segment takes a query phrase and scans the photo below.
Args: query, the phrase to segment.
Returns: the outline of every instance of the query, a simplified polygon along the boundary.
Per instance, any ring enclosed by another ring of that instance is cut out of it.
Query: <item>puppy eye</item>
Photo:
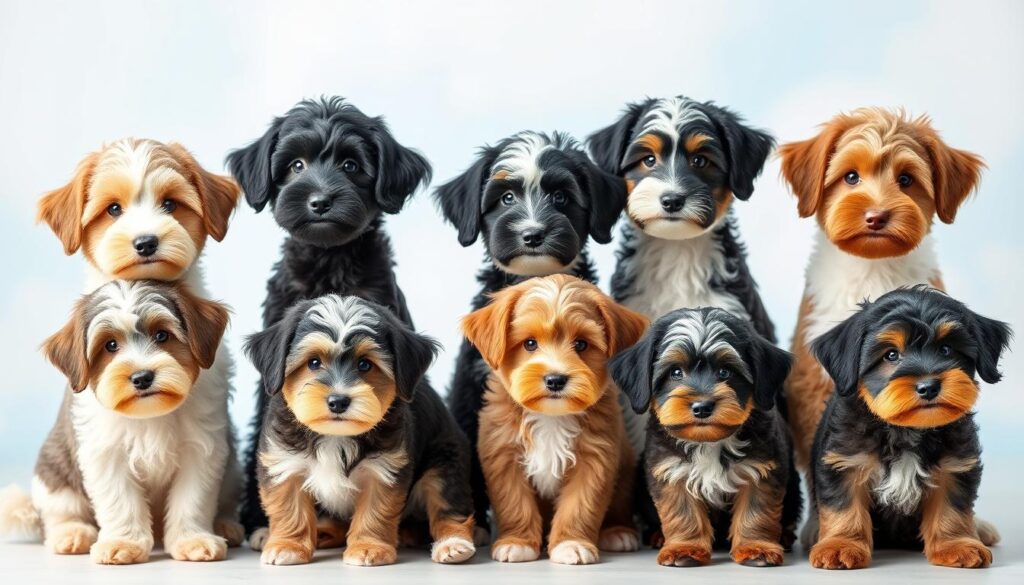
[[[586,350],[589,346],[587,341],[581,339],[577,339],[574,343],[574,350],[577,352],[582,352]]]
[[[705,156],[701,155],[693,155],[690,159],[690,165],[695,168],[703,168],[707,166],[708,160]]]
[[[105,343],[105,350],[111,353],[115,352],[120,348],[116,340],[111,339]]]
[[[729,379],[732,374],[731,370],[727,368],[720,368],[716,374],[718,379],[723,381]]]
[[[164,211],[168,213],[171,213],[177,209],[178,204],[175,200],[171,199],[166,199],[162,202],[161,206]]]
[[[308,368],[312,371],[316,371],[321,369],[322,363],[319,358],[311,358],[307,363]]]
[[[552,194],[552,201],[555,205],[560,207],[566,204],[568,199],[567,195],[562,191],[557,191]]]
[[[657,158],[652,155],[648,155],[642,159],[642,163],[649,168],[653,168],[657,163]]]
[[[516,197],[514,193],[510,191],[506,191],[501,197],[502,204],[506,206],[510,206],[514,204],[516,200]]]
[[[913,178],[909,174],[903,173],[898,176],[898,182],[901,187],[909,187],[913,182]]]
[[[854,171],[850,171],[844,175],[844,180],[847,184],[852,185],[857,185],[860,181],[860,177],[858,173]]]
[[[123,210],[120,204],[116,203],[113,203],[107,206],[106,210],[109,215],[113,217],[118,217],[123,214]]]
[[[361,372],[368,372],[372,368],[372,364],[368,359],[362,358],[357,363],[357,370]]]
[[[951,346],[944,344],[939,347],[939,352],[941,356],[945,357],[949,357],[953,354],[953,350]]]
[[[526,350],[530,352],[535,351],[538,347],[538,342],[534,339],[530,338],[530,339],[525,340],[523,345]]]
[[[292,162],[289,167],[292,173],[297,174],[301,174],[306,168],[305,162],[300,159]]]
[[[891,362],[895,362],[899,360],[901,356],[899,352],[895,349],[891,349],[885,354],[884,359]]]
[[[159,330],[154,334],[153,339],[158,343],[162,343],[166,342],[169,338],[169,333],[164,330]]]
[[[670,371],[669,375],[673,379],[677,380],[682,379],[683,375],[683,370],[679,367],[673,367]]]
[[[349,173],[353,173],[358,172],[360,167],[354,160],[350,159],[346,159],[342,164],[341,168],[344,172]]]

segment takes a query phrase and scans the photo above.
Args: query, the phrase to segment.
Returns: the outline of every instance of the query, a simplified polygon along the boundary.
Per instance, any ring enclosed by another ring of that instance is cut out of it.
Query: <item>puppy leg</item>
[[[773,475],[756,482],[752,482],[741,487],[735,497],[730,528],[731,554],[734,561],[743,565],[760,567],[781,565],[784,559],[783,550],[780,540],[782,533],[782,511],[784,496],[783,489]]]
[[[713,530],[705,505],[686,490],[684,482],[652,484],[652,495],[661,521],[664,540],[656,561],[661,565],[680,567],[704,565],[710,563]]]
[[[146,562],[153,548],[152,518],[150,506],[143,488],[135,478],[123,453],[102,451],[96,453],[80,447],[81,465],[84,485],[92,503],[95,516],[100,528],[97,541],[91,546],[90,553],[94,562],[101,564],[130,564]]]
[[[603,453],[600,445],[591,444],[590,436],[584,433],[577,442],[576,465],[569,470],[562,484],[552,520],[548,549],[550,560],[562,564],[593,564],[599,561],[597,542],[601,525],[611,503],[614,481],[618,472],[620,462],[618,454]]]
[[[368,477],[364,485],[359,486],[360,491],[355,504],[355,508],[347,538],[347,546],[343,554],[343,560],[346,564],[361,566],[375,566],[393,564],[397,559],[398,526],[408,490],[407,486],[400,483],[393,485],[385,484],[375,477]]]
[[[878,461],[876,456],[863,454],[845,455],[828,452],[814,466],[813,470],[818,512],[818,541],[810,550],[809,561],[815,568],[836,569],[854,569],[866,567],[871,563],[873,540],[873,528],[870,514],[871,498],[869,487],[870,482],[877,472]]]
[[[435,469],[427,472],[420,480],[419,485],[424,497],[432,541],[431,556],[434,562],[449,564],[463,562],[472,557],[475,551],[473,542],[474,532],[474,524],[467,477],[458,477],[459,474],[445,473],[453,470],[441,470]]]
[[[312,558],[316,541],[316,514],[313,499],[303,488],[305,478],[295,475],[275,483],[271,478],[260,482],[260,499],[269,521],[269,531],[262,548],[261,560],[264,564],[275,565],[307,564]]]
[[[921,528],[925,554],[930,563],[947,567],[978,568],[990,566],[992,559],[992,551],[981,541],[973,511],[973,504],[980,475],[977,459],[955,460],[948,458],[941,463],[937,472],[932,475],[933,487],[926,493],[923,505]]]
[[[635,459],[628,441],[624,434],[623,439],[623,452],[613,490],[612,499],[603,523],[598,542],[598,546],[600,550],[611,552],[631,552],[639,549],[640,541],[639,533],[636,528],[633,516],[633,483],[636,471]]]
[[[497,537],[491,547],[491,555],[494,560],[502,562],[517,562],[534,561],[539,557],[542,535],[542,519],[538,505],[536,493],[526,477],[519,459],[520,449],[512,440],[514,430],[498,421],[496,425],[486,410],[481,412],[480,429],[479,455],[497,530]]]
[[[97,539],[98,532],[91,510],[91,505],[86,494],[69,486],[51,490],[38,476],[34,476],[32,482],[31,494],[33,507],[38,510],[43,524],[44,544],[51,552],[58,554],[86,554]]]
[[[167,495],[165,523],[164,546],[173,559],[184,561],[216,561],[226,559],[226,539],[213,533],[213,526],[218,507],[221,484],[224,477],[228,448],[222,443],[213,453],[207,453],[197,447],[188,449],[182,455],[177,473]]]

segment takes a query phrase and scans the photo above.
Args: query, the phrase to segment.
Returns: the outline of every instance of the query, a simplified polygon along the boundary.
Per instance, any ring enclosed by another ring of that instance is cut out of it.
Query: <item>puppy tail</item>
[[[17,485],[12,484],[0,490],[0,536],[10,540],[41,540],[43,535],[43,525],[39,514],[32,502],[30,495]]]

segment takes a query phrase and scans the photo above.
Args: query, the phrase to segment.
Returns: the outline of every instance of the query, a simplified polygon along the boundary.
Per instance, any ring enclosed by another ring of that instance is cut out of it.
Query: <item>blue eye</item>
[[[653,155],[648,155],[642,159],[642,163],[649,168],[653,168],[657,163],[657,158]]]
[[[731,370],[727,368],[720,368],[717,372],[717,378],[724,381],[730,378],[732,374]]]
[[[365,359],[360,359],[357,363],[357,369],[361,372],[365,372],[369,371],[372,367],[372,363],[368,360],[364,358]]]
[[[899,175],[898,180],[898,184],[902,187],[909,187],[913,182],[913,178],[908,174],[904,173]]]
[[[516,201],[516,197],[514,193],[510,191],[506,191],[501,197],[501,201],[503,205],[509,206],[513,205]]]
[[[154,335],[153,339],[158,343],[162,343],[166,342],[169,338],[169,333],[164,330],[158,330]]]

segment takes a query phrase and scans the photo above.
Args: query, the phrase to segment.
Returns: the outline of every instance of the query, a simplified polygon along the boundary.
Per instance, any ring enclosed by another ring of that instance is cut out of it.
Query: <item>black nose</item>
[[[699,401],[691,404],[691,409],[695,418],[702,419],[710,417],[714,410],[715,406],[715,401]]]
[[[522,239],[524,244],[529,247],[534,248],[539,246],[543,243],[545,236],[544,230],[539,229],[529,229],[522,232]]]
[[[134,239],[133,244],[135,249],[140,256],[147,257],[152,256],[157,250],[159,243],[158,237],[154,235],[143,235]]]
[[[662,208],[667,212],[672,213],[680,211],[685,206],[685,198],[682,194],[676,193],[671,193],[660,196],[660,201]]]
[[[930,379],[921,381],[916,384],[916,391],[919,396],[925,400],[932,400],[938,396],[941,390],[941,381],[936,379]]]
[[[565,388],[568,380],[568,376],[560,374],[550,374],[544,376],[545,387],[550,391],[557,392]]]
[[[327,399],[327,404],[328,408],[332,413],[339,414],[343,413],[348,408],[352,401],[349,396],[341,395],[330,395]]]
[[[309,203],[308,203],[310,210],[319,215],[324,214],[331,209],[332,201],[331,197],[324,195],[315,195],[309,199]]]
[[[151,370],[142,370],[134,373],[129,377],[133,385],[136,390],[146,390],[150,388],[155,378],[155,373]]]

